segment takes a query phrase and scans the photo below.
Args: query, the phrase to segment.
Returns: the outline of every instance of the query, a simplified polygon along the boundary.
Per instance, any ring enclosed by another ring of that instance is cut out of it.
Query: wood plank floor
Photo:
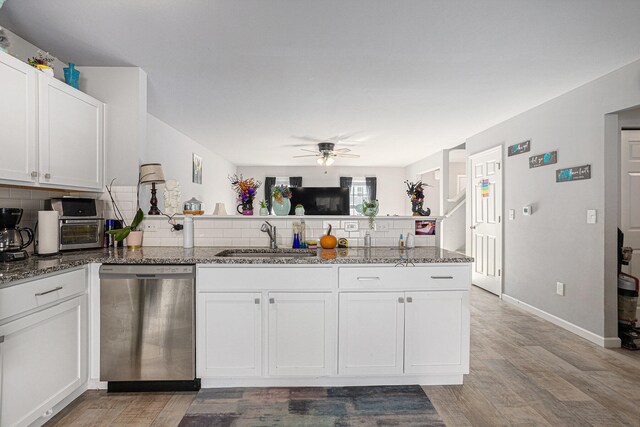
[[[520,425],[561,426],[616,426],[621,425],[640,426],[640,352],[603,349],[564,330],[501,301],[496,297],[474,287],[471,296],[471,374],[465,377],[465,384],[460,386],[428,386],[424,388],[444,420],[449,426],[497,426]],[[107,394],[102,391],[87,391],[46,425],[53,426],[176,426],[194,398],[195,393],[165,393]]]

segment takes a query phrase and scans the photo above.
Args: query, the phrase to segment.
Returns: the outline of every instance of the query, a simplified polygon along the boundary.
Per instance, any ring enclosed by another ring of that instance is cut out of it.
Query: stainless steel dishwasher
[[[196,390],[200,388],[200,380],[195,378],[195,265],[101,265],[100,270],[100,380],[108,382],[108,391],[175,391]]]

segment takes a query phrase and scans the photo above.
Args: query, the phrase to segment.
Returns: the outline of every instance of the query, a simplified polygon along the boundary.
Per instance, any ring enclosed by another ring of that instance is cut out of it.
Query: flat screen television
[[[291,208],[290,215],[294,215],[295,205],[302,204],[305,210],[305,215],[350,215],[349,204],[349,188],[333,187],[292,187]]]

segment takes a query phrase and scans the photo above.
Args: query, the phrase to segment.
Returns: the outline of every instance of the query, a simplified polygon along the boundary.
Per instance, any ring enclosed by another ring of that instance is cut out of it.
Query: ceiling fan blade
[[[339,153],[335,155],[336,157],[349,158],[359,158],[360,156],[361,155],[353,154],[339,154]]]
[[[317,155],[296,155],[298,156],[293,156],[293,158],[311,157],[320,157]]]
[[[335,149],[334,152],[339,153],[346,153],[351,151],[350,149],[346,148],[341,148],[339,149]]]
[[[301,151],[309,152],[318,154],[318,151],[317,150],[313,150],[307,149],[302,148]]]
[[[305,136],[300,136],[292,135],[291,137],[296,139],[313,142],[317,143],[324,142],[327,140],[311,136],[303,135]]]

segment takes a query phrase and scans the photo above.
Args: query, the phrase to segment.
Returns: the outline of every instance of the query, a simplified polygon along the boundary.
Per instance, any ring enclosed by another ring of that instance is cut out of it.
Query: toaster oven
[[[53,210],[58,212],[59,218],[59,250],[67,250],[91,248],[99,248],[103,246],[104,232],[104,219],[98,215],[97,201],[94,199],[70,197],[49,199],[45,206],[47,210]]]

